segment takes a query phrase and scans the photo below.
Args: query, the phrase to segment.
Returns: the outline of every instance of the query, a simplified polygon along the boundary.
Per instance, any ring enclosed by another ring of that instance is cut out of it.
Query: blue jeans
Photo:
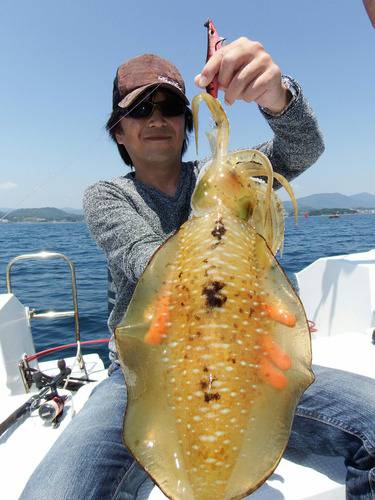
[[[21,496],[21,500],[110,500],[133,500],[140,490],[151,490],[152,484],[147,475],[133,459],[121,441],[123,417],[127,397],[121,369],[115,369],[108,379],[98,385],[81,411],[62,434],[30,479]],[[299,455],[302,460],[312,453],[323,455],[339,455],[344,457],[347,470],[347,499],[375,499],[375,380],[341,371],[315,366],[316,381],[304,394],[296,410],[291,436],[285,456],[293,459]]]

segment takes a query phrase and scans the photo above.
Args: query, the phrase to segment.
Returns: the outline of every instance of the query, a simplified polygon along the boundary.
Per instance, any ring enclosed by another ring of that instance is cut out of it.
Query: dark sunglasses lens
[[[126,115],[132,118],[145,118],[149,116],[152,112],[154,107],[152,102],[148,101],[144,101],[129,111]]]
[[[185,110],[185,104],[180,100],[175,99],[171,100],[167,100],[159,104],[162,113],[164,116],[169,117],[178,116],[184,114]]]
[[[133,118],[146,118],[150,116],[153,112],[154,108],[160,109],[163,116],[167,117],[171,117],[178,116],[184,114],[186,109],[185,105],[181,99],[175,98],[168,98],[168,99],[154,103],[146,100],[141,102],[132,109],[132,108],[126,112],[126,116]]]

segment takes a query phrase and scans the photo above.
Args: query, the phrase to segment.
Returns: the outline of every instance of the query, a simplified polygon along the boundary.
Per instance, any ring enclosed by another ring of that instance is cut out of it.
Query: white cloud
[[[6,181],[4,182],[0,182],[0,190],[10,190],[14,189],[19,186],[15,183],[10,181]]]

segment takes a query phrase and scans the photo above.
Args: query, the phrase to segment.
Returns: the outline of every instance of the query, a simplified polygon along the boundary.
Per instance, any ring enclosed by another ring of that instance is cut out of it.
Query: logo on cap
[[[181,91],[183,92],[183,90],[182,88],[177,81],[171,79],[165,76],[158,76],[158,80],[164,83],[167,83],[176,87]]]

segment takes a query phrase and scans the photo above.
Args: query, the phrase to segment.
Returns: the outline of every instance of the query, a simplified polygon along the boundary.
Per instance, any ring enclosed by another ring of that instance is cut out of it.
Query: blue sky
[[[150,1],[135,2],[115,0],[67,0],[63,2],[2,0],[0,27],[1,64],[0,95],[0,207],[22,208],[47,206],[80,207],[83,190],[98,179],[107,179],[128,172],[103,129],[111,107],[112,82],[117,66],[126,59],[145,52],[153,52],[172,60],[183,73],[190,98],[199,92],[192,79],[203,67],[206,51],[206,31],[203,25],[208,16],[212,18],[220,34],[231,41],[242,35],[261,42],[285,74],[293,75],[301,84],[318,117],[326,141],[326,151],[314,166],[292,183],[298,197],[319,192],[337,192],[353,194],[365,191],[375,193],[374,126],[375,98],[375,33],[360,1],[350,0],[243,0],[232,2],[190,0],[186,2]],[[271,137],[270,129],[259,113],[255,104],[235,103],[228,111],[231,127],[231,148],[249,147]],[[194,138],[184,159],[195,159]],[[199,156],[204,157],[209,150],[203,135]],[[208,126],[207,115],[202,113],[201,129]]]

